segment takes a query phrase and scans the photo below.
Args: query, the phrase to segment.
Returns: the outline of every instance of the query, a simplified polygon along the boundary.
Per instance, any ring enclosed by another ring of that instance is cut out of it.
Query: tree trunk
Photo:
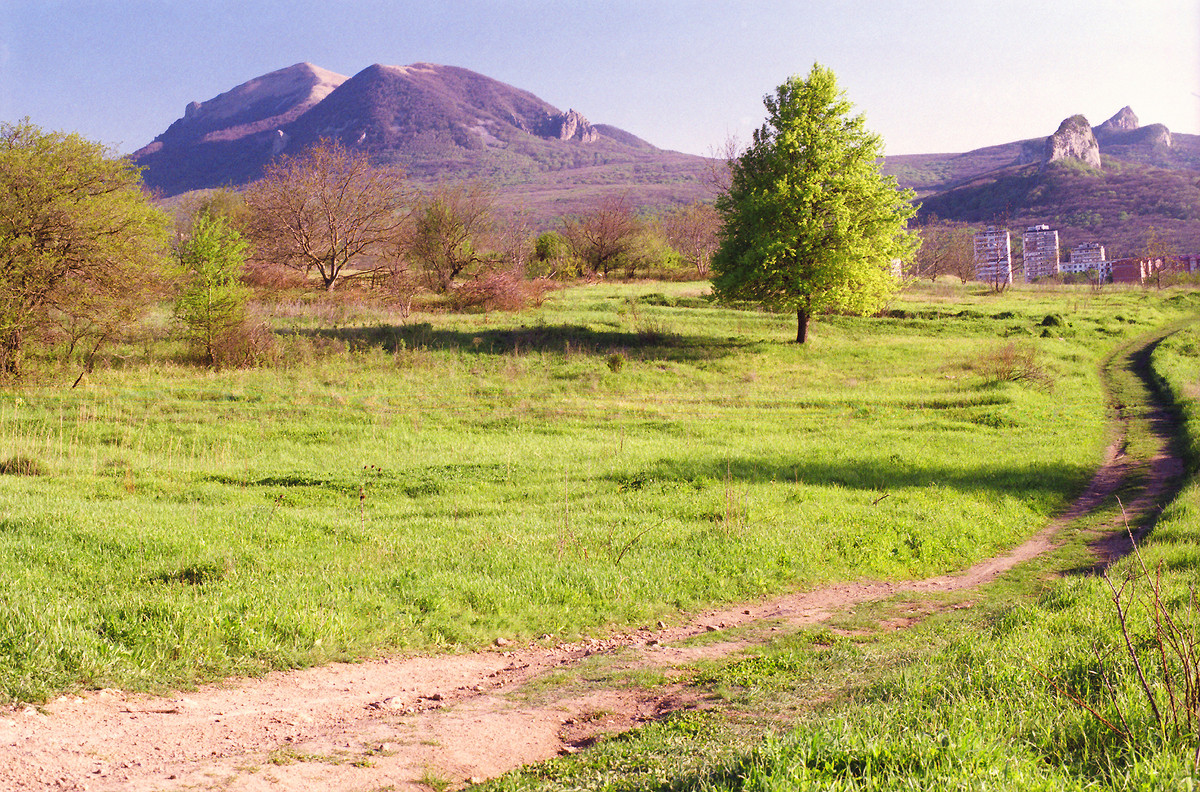
[[[21,372],[20,368],[23,336],[22,330],[13,328],[6,335],[0,338],[0,379],[19,379]]]
[[[796,343],[803,344],[806,342],[809,320],[809,314],[807,309],[801,308],[797,310],[797,334]]]

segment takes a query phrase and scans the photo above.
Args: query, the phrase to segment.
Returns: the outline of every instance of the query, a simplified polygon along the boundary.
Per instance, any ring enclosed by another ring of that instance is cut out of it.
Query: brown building
[[[1112,279],[1113,283],[1125,283],[1142,284],[1157,271],[1163,268],[1163,260],[1143,257],[1136,257],[1117,260],[1110,262]]]

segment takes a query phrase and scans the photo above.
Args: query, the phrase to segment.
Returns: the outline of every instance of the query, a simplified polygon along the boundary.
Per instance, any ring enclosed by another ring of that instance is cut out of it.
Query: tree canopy
[[[151,205],[141,188],[140,172],[128,162],[110,154],[105,147],[74,134],[46,132],[27,121],[0,125],[0,375],[18,376],[26,337],[40,328],[73,326],[72,333],[94,333],[100,342],[141,305],[139,299],[147,295],[168,252],[168,219]]]
[[[900,285],[893,273],[893,260],[911,257],[916,241],[906,229],[906,222],[914,213],[911,191],[899,190],[894,179],[881,174],[878,161],[882,154],[882,139],[866,130],[862,115],[850,115],[853,107],[838,87],[832,71],[815,63],[806,79],[795,75],[764,99],[769,116],[746,150],[730,163],[730,184],[715,202],[723,220],[719,248],[712,264],[714,292],[723,300],[752,302],[797,312],[797,343],[806,341],[809,318],[818,312],[837,311],[864,314],[877,310]]]

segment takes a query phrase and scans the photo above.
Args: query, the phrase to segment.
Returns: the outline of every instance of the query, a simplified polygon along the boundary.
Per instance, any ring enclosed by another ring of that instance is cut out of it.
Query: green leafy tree
[[[236,343],[243,333],[250,290],[242,281],[247,259],[248,244],[242,236],[225,218],[201,211],[192,223],[190,232],[177,248],[183,285],[175,304],[175,315],[185,328],[187,339],[204,362],[214,366],[226,361],[228,354],[244,344]]]
[[[143,192],[138,170],[102,146],[72,133],[46,132],[27,121],[0,125],[0,376],[19,377],[25,344],[33,333],[71,328],[72,342],[85,333],[95,337],[97,347],[140,312],[155,293],[156,276],[169,250],[168,218],[152,206]]]
[[[720,245],[712,266],[714,291],[722,300],[753,302],[797,313],[797,343],[805,343],[810,319],[816,313],[835,311],[864,314],[877,310],[900,285],[893,273],[893,262],[910,258],[917,244],[905,225],[914,212],[911,191],[898,190],[894,179],[880,173],[881,138],[866,131],[862,115],[849,116],[853,107],[838,87],[833,72],[815,63],[807,78],[792,77],[764,100],[769,115],[765,124],[755,132],[751,145],[730,164],[730,185],[715,201],[723,220]]]

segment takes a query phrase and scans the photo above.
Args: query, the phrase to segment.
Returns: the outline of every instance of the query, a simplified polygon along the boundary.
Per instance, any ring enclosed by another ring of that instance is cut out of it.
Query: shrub
[[[1038,352],[1036,347],[1031,343],[1010,342],[984,353],[975,363],[973,367],[987,383],[1006,382],[1026,383],[1049,390],[1053,388],[1054,381],[1052,375],[1038,360]]]
[[[0,463],[0,474],[7,475],[15,475],[34,476],[43,475],[45,471],[41,463],[36,459],[18,455],[7,459]]]
[[[461,284],[452,292],[451,305],[457,311],[518,311],[530,305],[540,306],[549,287],[549,282],[542,278],[527,280],[520,273],[510,270],[493,270]]]

